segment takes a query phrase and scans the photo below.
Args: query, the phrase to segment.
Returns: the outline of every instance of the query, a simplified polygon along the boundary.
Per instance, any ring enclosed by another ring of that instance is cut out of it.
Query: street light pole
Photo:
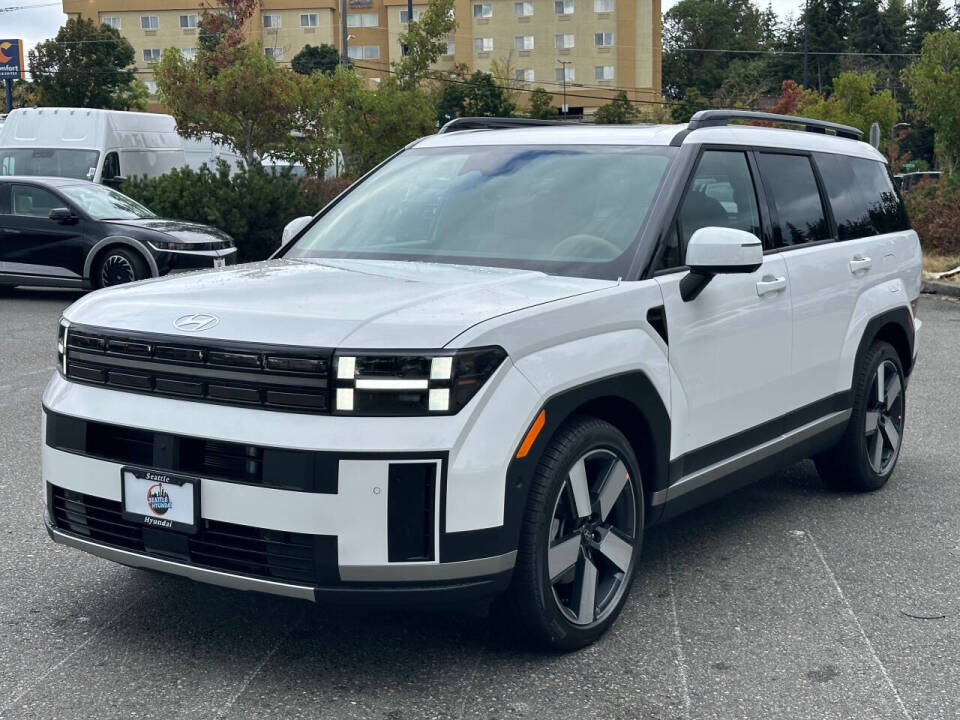
[[[808,86],[808,74],[809,52],[809,0],[805,1],[804,20],[804,41],[803,60],[802,81],[802,85],[805,90]]]
[[[349,63],[348,54],[348,38],[347,15],[347,4],[348,0],[341,0],[340,6],[341,22],[341,64],[345,65]]]
[[[563,93],[562,114],[566,120],[568,114],[567,93],[566,64],[573,64],[573,61],[566,61],[558,58],[557,62],[561,64],[562,68],[562,81]]]

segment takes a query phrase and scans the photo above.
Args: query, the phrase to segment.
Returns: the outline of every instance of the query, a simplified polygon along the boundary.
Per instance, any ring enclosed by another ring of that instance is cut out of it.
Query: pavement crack
[[[691,697],[690,697],[686,664],[684,656],[678,615],[671,554],[671,546],[668,534],[665,534],[666,548],[667,576],[670,601],[670,610],[674,640],[680,692],[683,706],[683,718],[689,720],[691,711]]]
[[[823,566],[843,605],[853,621],[862,639],[868,648],[873,660],[894,697],[897,705],[907,720],[913,720],[912,716],[906,707],[884,664],[881,660],[873,644],[870,640],[839,583],[831,567],[828,563],[813,535],[808,531],[804,531],[805,536],[809,541]]]

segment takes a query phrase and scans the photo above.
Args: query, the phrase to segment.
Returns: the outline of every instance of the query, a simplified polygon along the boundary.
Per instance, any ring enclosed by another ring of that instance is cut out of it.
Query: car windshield
[[[632,259],[639,232],[675,149],[667,147],[605,146],[476,146],[447,148],[413,149],[400,154],[348,193],[283,254],[287,257],[413,260],[533,269],[555,274],[604,278],[622,277]]]
[[[58,189],[69,199],[94,219],[98,220],[151,218],[156,217],[151,211],[125,195],[104,186],[92,184],[62,186]]]
[[[40,148],[0,148],[0,175],[67,177],[77,179],[94,179],[100,152],[93,150]]]

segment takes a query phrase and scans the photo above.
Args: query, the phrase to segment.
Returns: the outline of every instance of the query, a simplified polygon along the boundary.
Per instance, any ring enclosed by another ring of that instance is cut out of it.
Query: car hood
[[[104,221],[119,228],[134,228],[149,231],[153,233],[161,233],[182,242],[193,242],[232,241],[231,237],[226,233],[214,227],[192,222],[155,218],[148,218],[144,219],[116,220]]]
[[[70,322],[101,327],[174,335],[195,339],[208,338],[318,347],[423,349],[443,347],[463,331],[492,317],[616,285],[613,281],[550,276],[543,273],[519,270],[416,262],[357,260],[292,260],[280,259],[217,270],[156,279],[95,292],[76,302],[64,314]],[[219,322],[200,332],[187,332],[177,329],[173,322],[184,315],[212,314]]]

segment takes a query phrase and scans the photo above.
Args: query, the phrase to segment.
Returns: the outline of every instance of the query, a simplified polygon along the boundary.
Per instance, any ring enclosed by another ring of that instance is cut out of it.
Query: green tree
[[[709,109],[710,105],[709,101],[704,97],[696,87],[690,87],[685,90],[682,97],[671,109],[671,117],[674,122],[679,123],[688,122],[692,115],[699,110]]]
[[[246,43],[244,25],[262,8],[262,0],[215,0],[201,4],[203,8],[198,26],[198,47],[201,53],[213,53],[220,49],[236,48]]]
[[[447,36],[459,26],[453,15],[454,0],[429,0],[427,8],[421,12],[419,20],[410,20],[407,32],[399,34],[399,42],[404,51],[402,57],[391,65],[402,90],[409,90],[418,87],[421,81],[429,74],[430,66],[447,52]]]
[[[754,51],[763,49],[769,35],[771,18],[748,0],[682,0],[665,13],[663,24],[663,55],[662,70],[664,94],[677,99],[691,86],[703,94],[711,95],[720,88],[732,59],[738,57],[737,53],[711,52],[717,50],[737,50]]]
[[[146,111],[149,98],[149,89],[145,83],[135,78],[126,88],[117,95],[114,106],[117,109],[132,111]]]
[[[805,105],[802,110],[803,114],[810,117],[846,124],[860,129],[867,133],[872,123],[877,122],[880,127],[881,147],[885,146],[891,130],[898,118],[898,109],[889,89],[874,91],[875,75],[871,73],[844,72],[833,80],[833,94],[828,98],[821,98],[810,104]]]
[[[437,107],[437,121],[441,125],[456,117],[513,117],[517,108],[509,100],[504,90],[490,74],[477,70],[465,80],[452,79],[444,84]]]
[[[92,20],[70,18],[60,29],[54,39],[39,43],[28,55],[30,69],[38,105],[92,108],[119,108],[135,77],[133,65],[135,56],[133,46],[115,29],[106,25],[96,25]]]
[[[220,45],[214,53],[199,53],[196,61],[186,61],[177,49],[171,48],[165,51],[156,72],[160,98],[176,120],[179,132],[186,137],[199,137],[206,134],[237,149],[249,165],[259,164],[260,157],[279,148],[296,124],[300,95],[294,73],[288,69],[279,67],[265,54],[258,43],[227,47]]]
[[[619,91],[611,102],[597,108],[594,117],[594,122],[598,124],[631,124],[636,122],[637,114],[633,104],[630,101],[625,91]]]
[[[537,87],[530,93],[528,112],[529,117],[537,119],[548,119],[557,117],[557,110],[552,105],[553,95],[541,87]]]
[[[941,0],[912,0],[908,9],[907,40],[905,52],[918,53],[922,51],[923,40],[928,34],[946,29],[949,25],[949,14],[941,5]]]
[[[937,154],[941,156],[951,172],[960,154],[960,33],[948,29],[928,35],[923,42],[921,56],[903,72],[903,78],[919,113],[934,129]]]
[[[322,44],[318,46],[314,46],[307,44],[292,58],[291,67],[295,72],[305,75],[318,71],[326,73],[332,73],[340,63],[340,56],[338,51],[334,46],[327,44]]]

